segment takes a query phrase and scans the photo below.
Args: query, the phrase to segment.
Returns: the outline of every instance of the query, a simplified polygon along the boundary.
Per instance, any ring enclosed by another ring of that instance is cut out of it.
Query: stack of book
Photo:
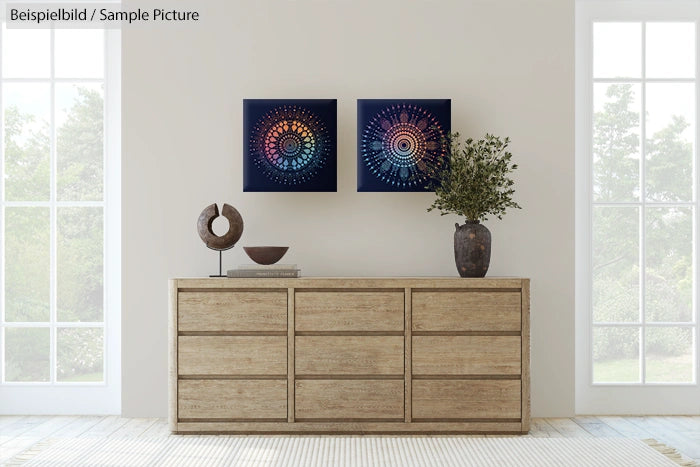
[[[298,269],[296,264],[274,264],[270,265],[248,264],[243,265],[239,265],[237,269],[227,270],[227,276],[231,278],[295,278],[300,277],[300,269]]]

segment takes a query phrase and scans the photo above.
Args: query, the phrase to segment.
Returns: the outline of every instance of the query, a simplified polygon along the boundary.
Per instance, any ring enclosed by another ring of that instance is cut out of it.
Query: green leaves
[[[502,139],[487,133],[484,138],[477,140],[471,138],[461,141],[459,133],[450,133],[446,139],[449,149],[449,162],[443,169],[436,173],[434,185],[430,187],[434,189],[437,198],[427,210],[439,210],[441,215],[456,214],[464,217],[469,221],[486,221],[489,214],[501,219],[508,208],[521,208],[513,199],[514,191],[514,182],[508,175],[518,168],[516,164],[511,163],[512,154],[506,150],[510,142],[509,138]]]

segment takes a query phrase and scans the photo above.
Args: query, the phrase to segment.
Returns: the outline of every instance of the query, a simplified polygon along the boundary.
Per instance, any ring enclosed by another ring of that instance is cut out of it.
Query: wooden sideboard
[[[527,433],[530,428],[530,389],[529,278],[358,278],[218,279],[174,279],[170,281],[170,429],[179,433]]]

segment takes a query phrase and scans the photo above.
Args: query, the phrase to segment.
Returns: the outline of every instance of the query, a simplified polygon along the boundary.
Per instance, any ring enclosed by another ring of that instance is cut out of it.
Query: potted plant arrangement
[[[465,218],[465,225],[455,224],[454,245],[455,261],[460,277],[484,277],[489,267],[491,248],[491,232],[480,222],[487,221],[489,214],[501,219],[507,208],[521,208],[513,199],[514,191],[514,182],[509,176],[518,166],[511,162],[512,154],[506,150],[510,142],[509,138],[502,139],[487,133],[484,138],[477,140],[470,138],[462,140],[459,133],[450,133],[447,138],[449,163],[436,173],[434,183],[431,189],[435,190],[436,199],[427,211],[439,210],[441,215],[456,214]]]

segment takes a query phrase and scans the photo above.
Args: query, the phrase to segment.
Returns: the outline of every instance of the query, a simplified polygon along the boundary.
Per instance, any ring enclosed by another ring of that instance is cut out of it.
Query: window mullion
[[[645,170],[646,148],[646,26],[647,22],[641,22],[641,89],[640,140],[640,230],[640,297],[639,301],[640,305],[640,319],[641,325],[639,339],[640,371],[640,381],[642,384],[646,383],[646,356],[645,349],[646,327],[646,305],[645,301],[646,279],[646,189]]]
[[[50,201],[10,201],[3,203],[9,207],[42,207],[49,208],[54,205],[57,207],[104,207],[105,205],[104,201],[56,201],[55,203]]]
[[[698,375],[700,371],[700,346],[698,342],[698,334],[700,331],[700,315],[698,309],[699,301],[698,296],[700,289],[698,286],[698,274],[697,269],[699,264],[698,257],[699,252],[698,243],[700,232],[698,228],[699,215],[698,214],[698,190],[700,187],[700,172],[698,169],[698,145],[700,141],[700,122],[698,118],[698,114],[700,110],[700,95],[698,87],[698,80],[700,77],[700,60],[698,60],[697,55],[700,50],[700,36],[698,33],[698,21],[696,18],[695,25],[695,79],[694,83],[695,89],[695,138],[693,164],[694,177],[693,196],[694,207],[693,216],[693,257],[694,261],[693,268],[693,308],[694,314],[693,318],[695,323],[694,334],[691,339],[693,347],[693,383],[698,384]]]
[[[587,160],[586,165],[587,185],[588,193],[586,194],[587,222],[588,229],[587,240],[586,270],[587,276],[588,308],[587,333],[587,347],[586,351],[588,355],[587,380],[592,384],[594,380],[594,328],[593,324],[594,318],[592,296],[593,279],[592,275],[593,267],[593,251],[594,225],[593,220],[594,204],[594,151],[593,140],[595,124],[594,90],[595,86],[593,67],[594,35],[594,21],[588,21],[588,30],[589,38],[586,62],[589,66],[588,72],[591,79],[587,86],[589,97],[588,107],[590,114],[588,122],[587,144],[590,144],[590,152],[586,153]]]
[[[640,164],[640,232],[639,236],[640,240],[640,336],[639,344],[641,384],[649,384],[646,380],[646,346],[647,332],[649,328],[665,326],[671,324],[678,326],[684,326],[679,323],[647,323],[646,312],[646,239],[647,235],[646,228],[647,208],[651,206],[676,208],[689,207],[693,210],[693,219],[696,219],[697,201],[697,181],[693,191],[693,199],[689,202],[681,202],[663,203],[647,202],[646,193],[646,173],[645,169],[646,161],[647,131],[646,124],[647,84],[651,82],[691,82],[696,84],[696,79],[651,79],[646,76],[646,37],[647,21],[642,21],[641,72],[641,103],[640,144],[641,151]],[[693,252],[697,251],[697,230],[694,226],[693,241]],[[696,135],[698,135],[697,108],[697,91],[696,94]],[[697,320],[693,317],[691,327],[697,329]],[[696,275],[697,262],[694,261],[693,269],[694,279]],[[695,156],[692,164],[696,165]],[[697,31],[696,33],[696,43],[698,43]],[[695,281],[692,287],[696,288]],[[697,177],[697,169],[694,177]],[[697,253],[693,253],[694,258]],[[698,140],[696,136],[696,145]]]
[[[5,239],[5,189],[4,184],[5,174],[4,161],[5,157],[4,148],[4,117],[3,102],[4,86],[0,82],[0,231],[3,235],[0,235],[0,384],[5,382],[5,322]],[[0,47],[0,76],[3,62],[2,47]],[[0,23],[0,45],[5,39],[2,35],[2,29]]]
[[[651,322],[649,323],[645,323],[645,327],[649,328],[652,327],[689,327],[694,328],[697,324],[693,322]],[[642,324],[639,322],[594,322],[592,325],[595,327],[635,327],[639,328]]]
[[[103,185],[102,196],[103,207],[102,214],[103,235],[102,264],[103,286],[102,305],[102,324],[103,380],[104,384],[109,384],[109,369],[110,363],[108,358],[109,340],[107,329],[109,299],[109,260],[108,255],[109,225],[107,212],[109,187],[108,182],[109,178],[108,155],[110,140],[110,127],[112,123],[109,117],[108,108],[111,96],[109,82],[110,73],[109,60],[110,39],[109,34],[105,30],[103,44],[103,140],[102,165],[103,163],[102,181]]]
[[[50,114],[49,118],[50,124],[50,162],[51,166],[50,174],[50,286],[50,383],[55,384],[57,380],[57,336],[55,324],[57,320],[57,276],[56,272],[57,256],[57,242],[56,238],[57,232],[57,212],[56,201],[57,193],[56,186],[57,168],[56,145],[55,116],[55,31],[52,27],[50,31]]]
[[[47,83],[51,82],[62,83],[74,84],[93,83],[101,83],[103,80],[103,78],[70,78],[64,77],[60,78],[56,77],[52,78],[32,78],[20,77],[4,78],[3,76],[2,80],[3,82],[12,83]]]
[[[691,207],[695,206],[695,201],[649,201],[645,203],[647,206],[651,206],[663,208],[682,207]],[[592,205],[604,207],[625,207],[627,206],[638,207],[641,203],[637,201],[622,202],[610,201],[594,201]]]
[[[594,83],[626,84],[641,84],[642,82],[655,83],[694,83],[695,79],[693,78],[632,78],[616,77],[614,78],[593,78]]]

